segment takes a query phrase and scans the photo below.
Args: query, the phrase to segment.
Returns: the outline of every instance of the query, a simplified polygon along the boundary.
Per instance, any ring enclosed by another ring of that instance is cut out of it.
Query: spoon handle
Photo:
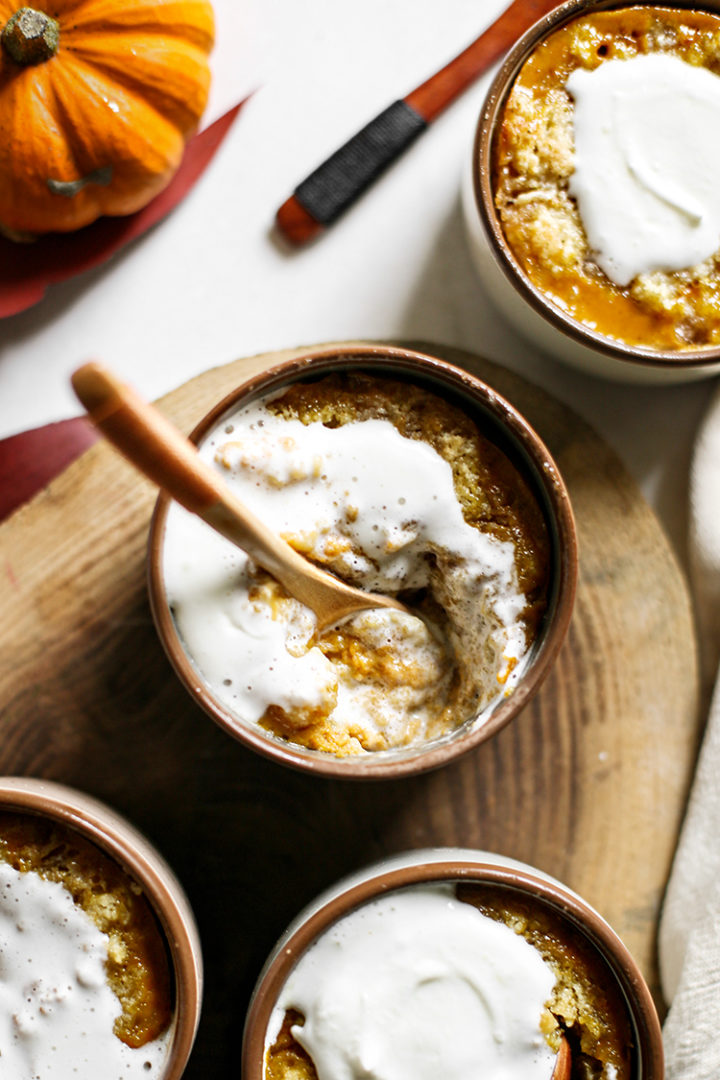
[[[572,1067],[572,1053],[567,1039],[564,1035],[561,1040],[551,1080],[570,1080]]]
[[[302,181],[277,212],[275,224],[291,245],[300,246],[314,239],[340,216],[374,181],[426,129],[428,125],[519,38],[531,25],[558,5],[561,0],[513,0],[498,18],[465,49],[441,69],[403,98],[391,104]]]
[[[92,420],[121,453],[145,475],[178,502],[248,554],[283,585],[289,594],[311,609],[317,617],[318,628],[322,629],[357,611],[381,607],[407,611],[395,598],[374,595],[348,585],[306,560],[278,535],[271,530],[231,492],[218,473],[201,458],[194,444],[182,434],[153,406],[98,363],[88,363],[72,375],[72,387]]]
[[[297,561],[299,571],[305,571],[306,562],[234,496],[211,467],[201,459],[194,444],[154,407],[112,373],[96,363],[89,363],[77,370],[71,378],[75,393],[95,424],[122,454],[146,476],[187,509],[199,516],[228,539],[244,549],[257,562],[281,581],[285,581],[288,566]]]

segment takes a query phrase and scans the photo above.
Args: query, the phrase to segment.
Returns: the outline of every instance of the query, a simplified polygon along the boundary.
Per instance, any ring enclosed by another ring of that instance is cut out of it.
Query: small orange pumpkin
[[[35,6],[17,9],[16,0],[0,0],[0,226],[9,233],[28,234],[75,230],[103,215],[129,215],[144,206],[167,185],[180,164],[186,139],[194,132],[207,101],[210,78],[208,59],[214,36],[213,11],[207,0],[35,0]]]

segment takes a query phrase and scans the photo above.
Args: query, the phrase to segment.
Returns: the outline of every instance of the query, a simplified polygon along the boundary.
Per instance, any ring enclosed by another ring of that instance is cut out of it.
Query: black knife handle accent
[[[421,115],[403,101],[399,100],[389,106],[316,169],[295,189],[294,196],[306,211],[320,224],[329,225],[401,154],[428,125]]]

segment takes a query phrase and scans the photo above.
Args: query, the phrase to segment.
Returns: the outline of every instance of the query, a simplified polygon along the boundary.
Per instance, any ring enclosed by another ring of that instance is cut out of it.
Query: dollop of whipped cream
[[[61,884],[45,880],[33,871],[19,872],[6,863],[0,863],[0,1075],[17,1080],[51,1077],[96,1080],[103,1078],[159,1077],[167,1051],[167,1035],[137,1050],[122,1043],[113,1032],[113,1025],[122,1007],[108,984],[105,969],[109,941]]]
[[[287,1009],[298,1009],[306,1019],[291,1032],[311,1056],[320,1080],[464,1080],[474,1076],[501,1077],[505,1080],[550,1080],[556,1059],[541,1033],[540,1020],[555,983],[553,972],[532,945],[508,927],[455,898],[452,886],[419,886],[389,894],[350,913],[319,938],[290,973],[272,1016],[266,1044],[272,1047]]]
[[[639,274],[686,269],[701,263],[720,248],[720,145],[713,135],[720,127],[720,76],[671,55],[656,53],[605,62],[592,71],[578,69],[570,75],[565,86],[574,99],[575,172],[570,177],[569,191],[576,199],[594,261],[615,284],[626,286]]]
[[[385,651],[389,662],[359,678],[363,665],[335,661],[313,643],[315,616],[297,602],[267,603],[257,587],[256,569],[243,553],[176,504],[169,508],[162,561],[167,595],[185,648],[219,699],[244,721],[259,722],[271,705],[283,710],[298,730],[325,716],[333,731],[346,732],[365,750],[379,750],[435,736],[431,729],[449,696],[455,668],[448,658],[460,658],[466,676],[465,713],[454,724],[478,714],[514,686],[528,649],[521,617],[526,601],[518,586],[513,545],[466,524],[456,495],[451,467],[428,443],[404,437],[388,419],[367,419],[334,428],[275,415],[262,402],[243,408],[209,435],[200,448],[201,456],[221,472],[224,480],[268,526],[299,549],[358,587],[393,595],[404,589],[431,589],[447,613],[450,648],[418,618],[387,610],[362,613],[347,624],[369,658]]]

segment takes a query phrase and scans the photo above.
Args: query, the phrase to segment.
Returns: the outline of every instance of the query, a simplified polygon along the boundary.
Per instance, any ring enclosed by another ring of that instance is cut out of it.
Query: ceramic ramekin
[[[255,985],[246,1020],[242,1056],[242,1080],[262,1080],[267,1028],[278,996],[294,966],[312,943],[340,919],[362,905],[394,890],[422,884],[459,882],[492,885],[521,894],[523,898],[560,917],[574,931],[579,931],[603,964],[609,985],[617,988],[626,1005],[634,1039],[632,1080],[662,1080],[664,1072],[661,1028],[653,1001],[641,972],[618,936],[594,909],[567,887],[528,865],[495,854],[467,849],[450,848],[413,851],[390,857],[353,874],[325,892],[299,914],[274,947]]]
[[[163,1070],[156,1080],[180,1080],[190,1057],[200,1018],[203,983],[203,971],[201,945],[193,913],[181,885],[168,865],[146,838],[121,816],[98,800],[71,788],[49,781],[19,777],[0,777],[0,809],[30,814],[48,818],[74,830],[119,864],[142,889],[157,918],[166,940],[174,979],[174,1010],[170,1048]]]
[[[163,543],[169,499],[160,495],[151,526],[148,551],[148,575],[151,606],[159,636],[177,674],[196,702],[227,732],[251,748],[279,762],[315,774],[347,778],[393,778],[438,767],[488,739],[520,712],[547,674],[565,636],[573,604],[577,572],[577,553],[574,521],[567,491],[552,457],[534,430],[504,398],[471,374],[432,357],[387,345],[323,350],[288,361],[236,388],[202,419],[190,436],[197,443],[226,415],[240,405],[295,382],[346,371],[366,372],[414,383],[452,401],[477,418],[483,431],[513,459],[526,476],[544,514],[551,540],[551,579],[548,608],[523,676],[509,697],[503,699],[479,725],[469,722],[443,739],[413,747],[341,758],[282,741],[256,725],[242,722],[217,700],[185,650],[168,605],[162,570]]]
[[[471,159],[463,177],[463,206],[471,254],[483,285],[501,313],[520,334],[552,356],[593,374],[624,382],[666,384],[703,379],[720,371],[720,347],[664,352],[623,343],[600,334],[571,318],[534,286],[524,272],[506,240],[494,203],[492,168],[495,141],[505,102],[518,72],[531,53],[551,34],[574,18],[593,12],[634,6],[703,9],[714,12],[720,11],[720,4],[712,0],[695,3],[690,0],[677,0],[673,3],[651,0],[641,5],[605,0],[567,0],[529,29],[506,56],[489,89],[477,125]]]

